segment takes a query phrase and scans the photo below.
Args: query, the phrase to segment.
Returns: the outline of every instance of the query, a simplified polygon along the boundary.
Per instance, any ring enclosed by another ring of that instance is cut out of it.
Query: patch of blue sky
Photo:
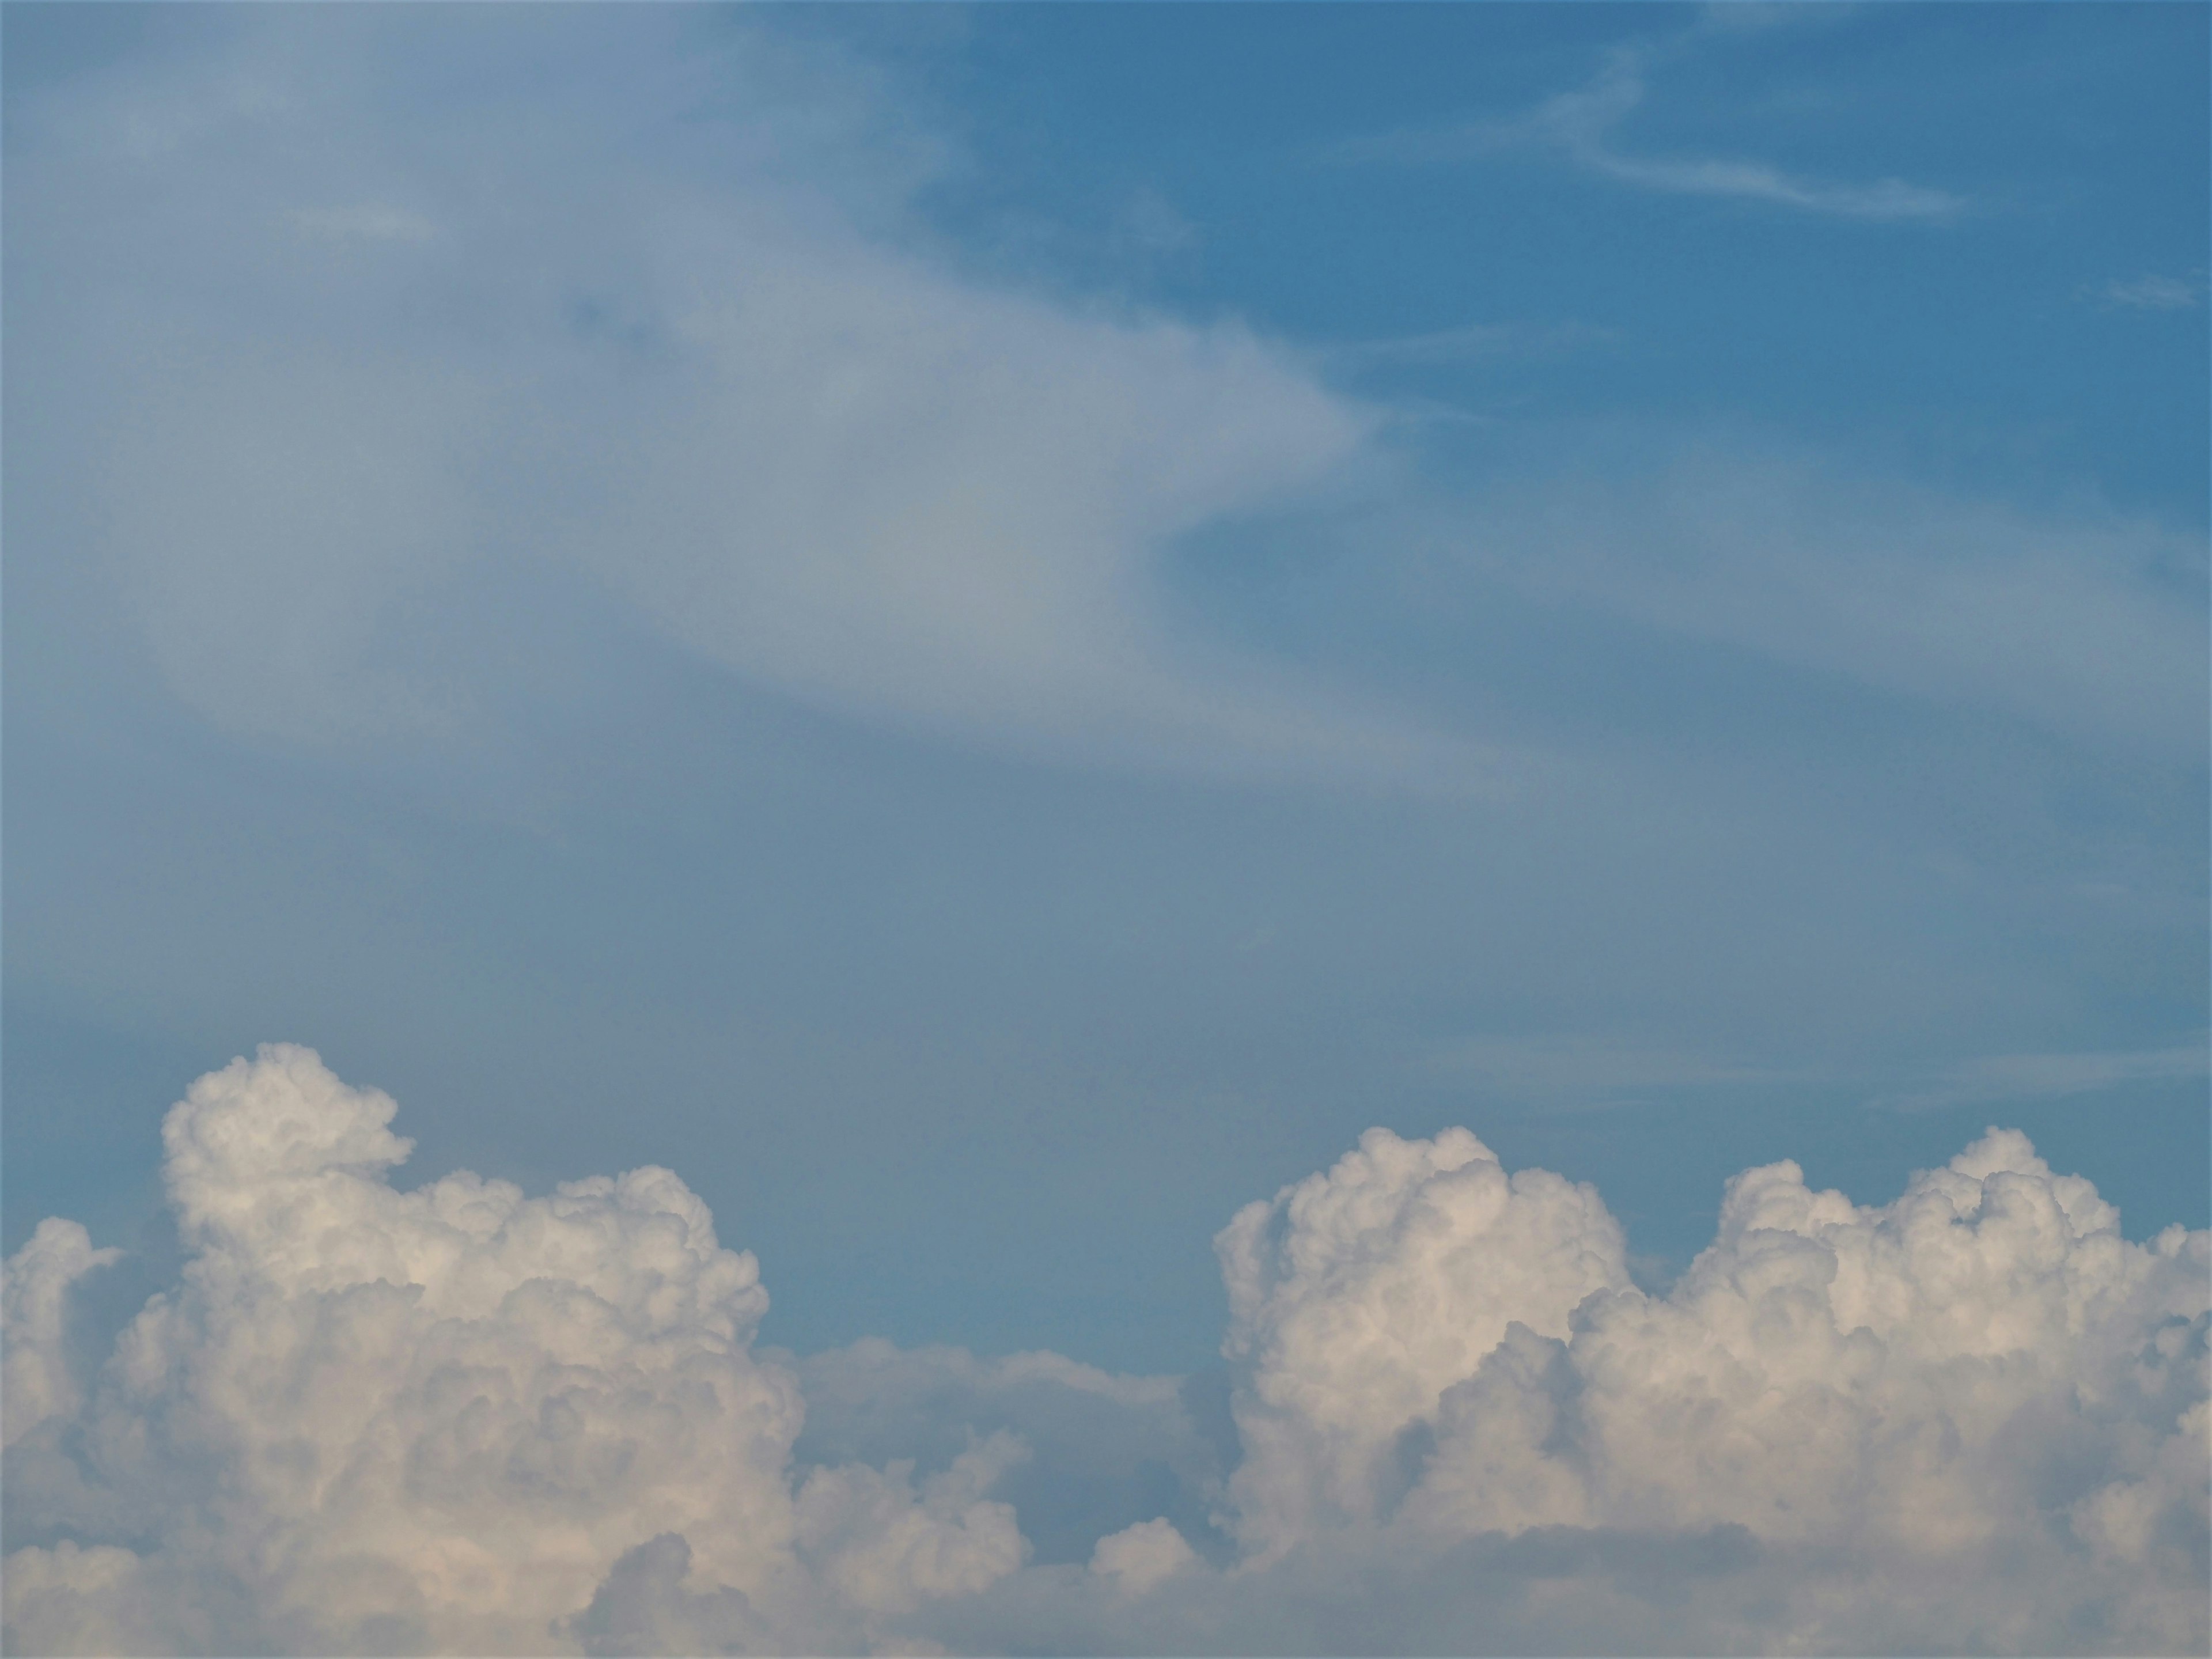
[[[945,96],[972,155],[927,198],[969,258],[1086,289],[1242,317],[1299,342],[1363,350],[1367,390],[1406,382],[1468,414],[1645,422],[1670,432],[1691,420],[1843,445],[1915,475],[2030,495],[2081,492],[2202,527],[2206,410],[2177,362],[2203,353],[2204,308],[2179,331],[2145,329],[2120,294],[2185,295],[2206,266],[2207,115],[2196,95],[2204,21],[2190,9],[1598,7],[1524,9],[1277,7],[1190,17],[1158,30],[1085,12],[1013,8],[975,14],[942,50],[960,64]],[[1585,118],[1583,147],[1544,131],[1547,107],[1626,81],[1639,95]],[[1480,349],[1392,356],[1376,347],[1458,335]],[[1164,241],[1134,232],[1131,216],[1174,225]],[[1880,211],[1883,186],[1901,188],[1906,211]]]

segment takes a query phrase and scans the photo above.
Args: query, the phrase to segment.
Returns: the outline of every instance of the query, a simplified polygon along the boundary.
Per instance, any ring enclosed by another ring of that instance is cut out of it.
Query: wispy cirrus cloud
[[[541,82],[599,88],[565,100],[561,137],[523,120],[485,129],[468,101],[427,88],[400,121],[368,62],[415,63],[406,30],[366,18],[334,52],[313,27],[266,16],[226,47],[243,95],[192,58],[148,61],[25,103],[15,118],[37,140],[10,180],[58,267],[106,273],[58,306],[33,374],[112,392],[132,414],[90,417],[106,436],[83,457],[114,505],[102,543],[167,684],[216,726],[282,744],[401,746],[465,732],[483,695],[473,661],[418,632],[473,581],[514,593],[580,579],[656,635],[747,684],[821,710],[1036,757],[1083,757],[1137,770],[1487,785],[1491,758],[1404,715],[1182,629],[1162,595],[1158,568],[1179,536],[1322,490],[1368,453],[1381,413],[1324,386],[1301,354],[1235,323],[1193,324],[1135,310],[1109,315],[969,275],[887,230],[913,182],[836,104],[866,77],[841,57],[798,59],[766,29],[696,43],[673,19],[631,28],[579,17],[534,41]],[[695,76],[725,88],[808,81],[805,110],[763,93],[726,155],[702,167],[698,125],[630,121],[628,107],[681,112],[701,96]],[[1127,258],[1170,254],[1197,234],[1162,196],[1138,192],[1116,233]],[[456,63],[500,49],[457,23],[440,40]],[[499,325],[445,332],[428,319],[496,315]],[[563,491],[509,488],[519,470],[565,481]],[[172,106],[157,143],[125,139]]]
[[[1874,1103],[1899,1111],[1929,1110],[1957,1106],[2059,1097],[2097,1092],[2130,1084],[2203,1079],[2212,1067],[2212,1056],[2204,1040],[2166,1048],[2120,1051],[2020,1053],[1983,1056],[1958,1064],[1920,1085],[1880,1097]]]
[[[1356,139],[1336,147],[1335,156],[1346,161],[1430,165],[1516,149],[1540,149],[1557,155],[1590,173],[1624,185],[1665,193],[1761,202],[1828,216],[1870,222],[1943,222],[1964,212],[1967,201],[1952,191],[1892,178],[1863,183],[1809,178],[1758,160],[1727,157],[1638,155],[1616,143],[1616,131],[1647,99],[1650,52],[1644,48],[1622,47],[1611,53],[1601,71],[1585,85],[1549,98],[1524,116],[1422,130],[1407,130]]]
[[[1474,323],[1432,331],[1340,343],[1323,349],[1322,358],[1328,365],[1352,372],[1389,368],[1427,368],[1502,358],[1549,358],[1594,346],[1611,343],[1622,337],[1617,330],[1570,320],[1553,324]]]
[[[1428,1057],[1432,1071],[1510,1096],[1553,1097],[1611,1095],[1640,1090],[1718,1086],[1796,1080],[1796,1074],[1742,1061],[1738,1058],[1579,1033],[1534,1037],[1492,1034],[1463,1037],[1439,1046]]]
[[[2094,296],[2104,307],[2157,312],[2193,309],[2203,301],[2207,287],[2204,273],[2199,270],[2185,278],[2151,273],[2130,279],[2113,279],[2092,291]]]

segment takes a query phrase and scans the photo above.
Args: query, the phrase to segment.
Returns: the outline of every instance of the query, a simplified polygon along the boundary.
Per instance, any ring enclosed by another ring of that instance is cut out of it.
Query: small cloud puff
[[[1156,1517],[1100,1539],[1091,1562],[1091,1572],[1110,1579],[1127,1593],[1142,1595],[1196,1564],[1197,1555],[1168,1520]]]
[[[342,1084],[307,1049],[276,1046],[200,1080],[165,1122],[166,1176],[188,1261],[102,1355],[87,1354],[72,1299],[117,1260],[73,1223],[48,1220],[6,1265],[6,1647],[9,1651],[929,1651],[1411,1650],[2048,1649],[2202,1651],[2207,1639],[2209,1235],[2174,1228],[2137,1245],[2087,1180],[2054,1173],[2018,1133],[1995,1129],[1884,1206],[1809,1188],[1794,1163],[1749,1170],[1729,1183],[1714,1242],[1663,1297],[1629,1279],[1620,1228],[1594,1190],[1540,1170],[1511,1171],[1463,1128],[1413,1140],[1376,1128],[1335,1165],[1242,1211],[1217,1241],[1231,1303],[1227,1380],[1116,1377],[1051,1354],[996,1359],[873,1342],[799,1361],[750,1346],[767,1300],[752,1257],[722,1248],[700,1200],[665,1170],[567,1183],[544,1198],[462,1173],[403,1194],[386,1177],[406,1154],[388,1097]]]

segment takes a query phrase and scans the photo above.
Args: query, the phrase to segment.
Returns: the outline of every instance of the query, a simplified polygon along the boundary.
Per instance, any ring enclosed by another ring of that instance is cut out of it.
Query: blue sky
[[[7,7],[4,28],[4,979],[0,1036],[0,1647],[15,1652],[2205,1652],[2212,1610],[2212,1125],[2208,1125],[2208,17],[2203,6]]]
[[[2000,1122],[2119,1204],[2129,1238],[2206,1220],[2206,15],[2169,7],[1287,7],[312,13],[12,7],[8,10],[5,1243],[58,1213],[159,1254],[158,1121],[192,1078],[265,1041],[297,1041],[401,1101],[417,1181],[467,1166],[526,1187],[651,1162],[678,1169],[768,1276],[766,1340],[805,1352],[872,1335],[1181,1373],[1212,1364],[1224,1310],[1208,1242],[1240,1205],[1328,1164],[1371,1124],[1419,1136],[1465,1123],[1504,1158],[1597,1184],[1656,1285],[1708,1240],[1726,1176],[1779,1157],[1870,1203]]]

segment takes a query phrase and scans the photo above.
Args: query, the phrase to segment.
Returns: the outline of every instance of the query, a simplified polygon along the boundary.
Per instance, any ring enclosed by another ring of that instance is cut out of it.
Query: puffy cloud
[[[1775,1631],[1817,1646],[2040,1644],[2093,1615],[2107,1621],[2089,1641],[2154,1651],[2202,1646],[2205,1638],[2207,1236],[2172,1227],[2145,1246],[2122,1238],[2117,1213],[2080,1177],[2055,1176],[2019,1133],[1994,1130],[1884,1207],[1808,1189],[1794,1163],[1751,1170],[1729,1183],[1716,1240],[1665,1297],[1634,1289],[1620,1268],[1620,1231],[1591,1194],[1548,1177],[1507,1179],[1463,1133],[1411,1145],[1371,1131],[1360,1154],[1241,1217],[1223,1237],[1242,1348],[1252,1351],[1243,1518],[1277,1553],[1376,1517],[1409,1550],[1491,1534],[1742,1538],[1772,1564],[1765,1589],[1787,1596]],[[1852,1576],[1898,1580],[1881,1614],[1841,1601]],[[1402,1494],[1389,1513],[1340,1501],[1347,1488],[1373,1493],[1395,1457]],[[1317,1487],[1340,1496],[1334,1511],[1251,1499]],[[1256,1252],[1290,1289],[1239,1294]],[[1346,1447],[1357,1449],[1364,1489],[1345,1480]]]
[[[1143,1594],[1158,1587],[1162,1582],[1194,1565],[1198,1558],[1182,1536],[1164,1516],[1133,1525],[1098,1540],[1091,1564],[1091,1571],[1111,1579],[1129,1594]]]
[[[1006,1466],[993,1490],[1014,1505],[1036,1565],[1079,1564],[1090,1559],[1100,1538],[1156,1519],[1164,1520],[1204,1552],[1226,1559],[1232,1546],[1214,1523],[1237,1448],[1224,1374],[1213,1371],[1184,1378],[1115,1376],[1049,1352],[1031,1352],[986,1359],[951,1346],[902,1350],[873,1339],[796,1362],[808,1413],[794,1455],[809,1464],[911,1464],[923,1480],[948,1468],[973,1447],[1003,1436],[1018,1439],[1026,1455]]]
[[[78,1402],[78,1382],[72,1371],[64,1329],[69,1289],[80,1277],[118,1260],[122,1253],[115,1248],[94,1250],[86,1228],[71,1220],[42,1219],[31,1239],[9,1261],[0,1318],[6,1351],[0,1358],[0,1373],[4,1375],[5,1419],[0,1429],[9,1444],[46,1419],[74,1411]]]
[[[391,1099],[340,1083],[309,1050],[278,1045],[199,1080],[164,1122],[166,1182],[189,1258],[180,1286],[153,1298],[124,1333],[70,1435],[33,1433],[10,1468],[9,1504],[43,1503],[63,1534],[115,1525],[112,1513],[68,1511],[75,1487],[124,1499],[146,1550],[33,1548],[9,1560],[9,1619],[25,1631],[52,1629],[54,1608],[91,1598],[111,1621],[161,1584],[207,1582],[237,1595],[251,1620],[215,1630],[218,1645],[317,1650],[539,1651],[556,1624],[582,1612],[618,1559],[665,1534],[687,1539],[694,1587],[745,1597],[779,1632],[807,1627],[817,1568],[857,1607],[972,1587],[1019,1561],[1002,1510],[974,1502],[974,1478],[914,1492],[876,1473],[792,1493],[786,1468],[804,1410],[790,1370],[756,1360],[747,1345],[768,1304],[753,1257],[720,1248],[705,1206],[665,1169],[566,1183],[544,1198],[462,1172],[403,1194],[386,1179],[410,1145],[390,1132]],[[48,1229],[9,1264],[9,1306],[35,1310],[78,1240]],[[214,1615],[190,1593],[148,1624],[149,1643],[116,1626],[94,1644],[177,1650]],[[25,1369],[41,1412],[55,1401],[52,1364]]]
[[[821,1560],[827,1580],[848,1600],[860,1606],[900,1611],[924,1599],[977,1591],[1020,1566],[1026,1551],[1011,1505],[982,1498],[1006,1466],[1021,1460],[1023,1449],[1016,1438],[1002,1433],[957,1457],[950,1469],[923,1484],[918,1504],[906,1469],[895,1463],[886,1473],[858,1465],[814,1471],[798,1492],[798,1519],[801,1546],[810,1558]]]
[[[1882,1206],[1811,1188],[1791,1163],[1747,1170],[1728,1185],[1715,1241],[1664,1297],[1629,1282],[1620,1229],[1594,1191],[1538,1170],[1510,1173],[1464,1129],[1413,1141],[1376,1129],[1334,1166],[1238,1213],[1218,1241],[1231,1303],[1228,1381],[1115,1376],[1048,1353],[994,1358],[872,1342],[801,1360],[751,1346],[767,1299],[751,1257],[723,1248],[700,1200],[665,1170],[568,1183],[544,1198],[462,1173],[402,1193],[390,1099],[339,1082],[306,1049],[276,1047],[199,1080],[165,1122],[166,1174],[187,1261],[94,1364],[72,1308],[113,1259],[70,1223],[47,1222],[7,1265],[7,1648],[17,1651],[452,1650],[624,1653],[1050,1649],[1063,1651],[2202,1650],[2206,1641],[2212,1236],[2175,1228],[2136,1244],[2087,1181],[2054,1173],[2017,1133],[1995,1130]]]
[[[1623,1236],[1593,1189],[1538,1170],[1509,1176],[1489,1150],[1463,1128],[1413,1143],[1374,1128],[1335,1167],[1242,1211],[1218,1240],[1232,1314],[1224,1352],[1246,1367],[1236,1412],[1248,1458],[1234,1479],[1240,1537],[1267,1558],[1322,1521],[1370,1519],[1405,1486],[1401,1466],[1419,1449],[1419,1431],[1444,1388],[1471,1373],[1516,1323],[1564,1335],[1570,1314],[1591,1291],[1628,1285]]]

